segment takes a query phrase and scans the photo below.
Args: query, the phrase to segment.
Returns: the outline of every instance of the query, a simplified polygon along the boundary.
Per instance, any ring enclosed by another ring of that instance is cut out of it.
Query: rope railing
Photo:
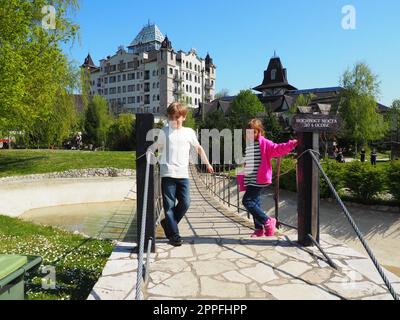
[[[378,262],[372,251],[365,240],[361,232],[354,221],[346,207],[337,192],[330,180],[327,176],[321,165],[315,155],[316,154],[320,155],[317,151],[310,149],[305,151],[309,153],[314,162],[323,176],[329,187],[342,209],[345,215],[362,244],[364,248],[367,252],[370,258],[389,291],[395,300],[399,300],[399,296],[395,291],[382,268]]]
[[[150,151],[148,151],[137,159],[139,159],[146,156],[146,165],[145,180],[143,202],[140,233],[138,236],[139,241],[138,254],[137,280],[136,283],[136,292],[135,299],[140,301],[142,297],[141,295],[143,282],[147,283],[148,282],[151,254],[151,250],[152,244],[156,241],[151,236],[148,240],[147,253],[146,260],[146,264],[144,264],[145,236],[147,217],[147,213],[149,190],[150,175],[151,157],[156,155]],[[159,170],[158,166],[155,166],[154,174],[156,182],[154,186],[153,200],[154,202],[155,228],[160,222],[162,206],[161,195],[161,184],[159,176]]]
[[[399,300],[399,296],[395,291],[366,241],[337,192],[330,180],[327,176],[315,154],[320,155],[318,152],[312,149],[307,149],[296,158],[296,162],[306,154],[310,154],[312,159],[316,164],[318,168],[340,206],[345,215],[360,241],[367,252],[369,257],[383,280],[388,290],[395,300]],[[235,181],[237,200],[237,204],[231,203],[231,197],[228,198],[228,201],[216,191],[216,187],[220,185],[222,179],[228,179],[228,184],[236,178],[230,176],[230,165],[228,165],[228,174],[225,173],[225,165],[222,165],[223,171],[221,175],[221,165],[217,165],[218,170],[213,174],[207,174],[203,177],[203,181],[210,193],[214,195],[229,206],[236,208],[238,213],[243,212],[247,212],[248,219],[250,216],[248,211],[240,207],[239,192],[238,184]],[[310,239],[322,253],[327,260],[328,264],[334,268],[337,269],[336,265],[323,250],[316,240],[309,234]],[[297,169],[297,164],[295,168],[288,170],[282,174],[277,174],[273,179],[275,184],[279,179],[280,177],[291,172],[292,171]],[[279,220],[279,224],[294,229],[298,228]],[[199,172],[203,172],[201,164]],[[223,177],[218,181],[216,181],[217,177]],[[275,201],[279,201],[279,195],[275,200]],[[276,204],[276,214],[278,211],[277,205]]]

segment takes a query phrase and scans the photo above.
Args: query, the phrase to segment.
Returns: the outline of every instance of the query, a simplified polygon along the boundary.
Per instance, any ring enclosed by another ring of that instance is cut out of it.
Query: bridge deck
[[[316,248],[300,248],[296,242],[296,234],[292,232],[282,232],[273,237],[252,240],[249,235],[252,231],[250,222],[239,217],[211,197],[200,181],[192,178],[191,185],[192,204],[185,218],[180,225],[180,231],[185,243],[180,247],[171,247],[163,237],[157,241],[157,253],[152,255],[149,281],[143,292],[143,299],[306,299],[391,299],[372,263],[365,256],[326,235],[321,235],[321,245],[339,267],[337,271],[330,267]],[[134,244],[121,244],[115,250],[103,272],[103,276],[95,287],[89,299],[133,299],[136,279],[137,256],[129,252]],[[388,271],[389,277],[396,289],[400,291],[400,279]]]

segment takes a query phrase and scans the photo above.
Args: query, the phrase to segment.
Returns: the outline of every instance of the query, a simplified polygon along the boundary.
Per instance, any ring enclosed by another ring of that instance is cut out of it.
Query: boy
[[[213,168],[210,164],[204,151],[199,142],[193,129],[189,128],[183,127],[183,123],[186,119],[188,111],[185,106],[177,102],[170,105],[167,109],[168,123],[170,124],[162,129],[156,143],[151,148],[152,152],[158,149],[161,153],[160,165],[161,183],[165,218],[160,222],[165,234],[172,245],[177,246],[182,245],[182,240],[179,234],[178,224],[186,213],[190,205],[189,178],[189,163],[190,149],[192,146],[201,157],[209,173],[213,173]]]

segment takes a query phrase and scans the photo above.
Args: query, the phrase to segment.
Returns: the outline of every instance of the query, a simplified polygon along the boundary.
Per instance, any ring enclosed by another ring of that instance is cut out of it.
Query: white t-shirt
[[[168,126],[163,128],[156,144],[158,149],[161,153],[160,164],[160,171],[161,177],[168,177],[180,179],[189,178],[188,165],[189,167],[190,154],[191,146],[196,147],[200,145],[197,138],[194,129],[184,127],[177,129]]]

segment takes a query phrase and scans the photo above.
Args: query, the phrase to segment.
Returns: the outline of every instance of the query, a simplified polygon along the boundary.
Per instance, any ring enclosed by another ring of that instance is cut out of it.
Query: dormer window
[[[276,78],[276,74],[277,70],[275,69],[274,68],[271,72],[271,80],[275,80]]]

